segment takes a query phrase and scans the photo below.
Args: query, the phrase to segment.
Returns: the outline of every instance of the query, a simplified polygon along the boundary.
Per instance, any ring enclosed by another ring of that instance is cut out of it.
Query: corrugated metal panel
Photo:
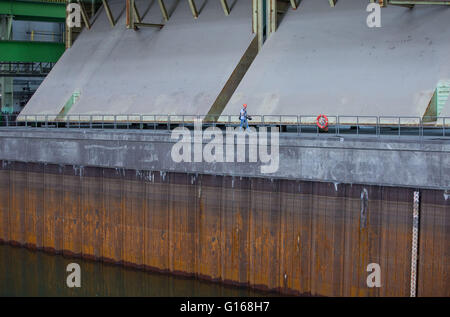
[[[285,293],[333,296],[409,296],[413,189],[372,186],[306,182],[302,181],[214,176],[32,164],[0,162],[0,239],[47,250],[140,267],[264,289],[276,290]],[[422,193],[419,248],[418,296],[450,296],[448,275],[449,223],[450,200],[446,200],[442,191],[425,189]],[[378,263],[381,267],[382,288],[368,288],[366,284],[368,263]]]

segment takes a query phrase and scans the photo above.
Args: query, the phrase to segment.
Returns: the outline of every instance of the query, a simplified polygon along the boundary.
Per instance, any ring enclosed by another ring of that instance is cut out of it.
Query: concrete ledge
[[[270,174],[261,173],[261,166],[268,165],[260,162],[254,163],[208,163],[204,162],[194,163],[185,162],[175,163],[171,157],[171,148],[178,140],[172,140],[168,132],[112,130],[84,130],[70,129],[52,130],[29,128],[0,129],[0,160],[27,162],[41,162],[46,163],[121,168],[141,170],[162,171],[274,178],[281,178],[341,183],[443,189],[450,189],[450,144],[449,140],[429,139],[418,140],[406,137],[400,139],[343,137],[307,138],[289,135],[280,136],[279,157],[279,168],[277,172]],[[248,156],[248,145],[246,151]]]

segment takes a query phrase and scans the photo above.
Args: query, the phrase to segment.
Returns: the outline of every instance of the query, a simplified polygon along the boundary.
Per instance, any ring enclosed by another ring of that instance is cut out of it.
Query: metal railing
[[[23,62],[0,62],[0,76],[9,77],[43,77],[47,76],[55,64],[51,62],[37,62],[35,63],[31,62],[27,63]]]
[[[450,117],[376,116],[328,116],[328,126],[325,130],[318,127],[316,121],[317,115],[252,115],[249,124],[253,130],[262,127],[279,127],[281,132],[285,133],[308,134],[331,136],[329,135],[381,136],[438,137],[450,138]],[[235,128],[240,126],[239,115],[166,115],[162,114],[144,115],[137,114],[119,115],[110,114],[72,115],[15,115],[2,114],[0,118],[0,127],[14,127],[53,128],[57,129],[66,128],[91,129],[123,129],[146,130],[169,130],[179,127],[193,128],[196,120],[201,121],[203,127],[217,127],[222,128],[231,127]]]

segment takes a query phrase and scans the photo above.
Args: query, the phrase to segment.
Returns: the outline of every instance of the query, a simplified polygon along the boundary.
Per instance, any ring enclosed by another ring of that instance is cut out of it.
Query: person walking
[[[247,130],[249,128],[248,124],[248,120],[249,118],[247,114],[247,104],[243,104],[243,108],[240,111],[240,122],[241,120],[240,126],[240,130],[241,132],[244,125],[245,123]]]

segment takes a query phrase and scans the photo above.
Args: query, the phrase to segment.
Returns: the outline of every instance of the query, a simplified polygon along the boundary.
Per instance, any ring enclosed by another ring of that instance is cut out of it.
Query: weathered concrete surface
[[[145,130],[132,131],[59,129],[60,130],[24,128],[18,129],[0,129],[0,160],[27,162],[45,162],[55,164],[117,168],[140,170],[260,177],[281,178],[353,184],[370,184],[427,188],[450,189],[450,143],[446,140],[434,140],[426,139],[419,141],[415,138],[389,139],[342,137],[316,138],[304,138],[282,135],[279,142],[279,167],[276,172],[269,174],[262,173],[261,167],[270,163],[262,163],[259,156],[257,163],[249,163],[248,154],[248,144],[246,148],[246,162],[239,162],[223,163],[189,162],[176,163],[172,160],[171,151],[178,139],[171,139],[169,132],[156,132]],[[204,139],[203,146],[210,141]]]
[[[227,115],[237,115],[243,103],[247,103],[249,114],[308,115],[316,116],[322,113],[329,115],[411,116],[422,117],[439,80],[450,78],[450,27],[450,8],[443,6],[417,6],[412,10],[403,7],[389,6],[381,10],[381,28],[369,28],[366,24],[368,1],[352,0],[340,1],[334,8],[330,7],[328,1],[304,0],[296,11],[290,10],[283,19],[276,33],[272,34],[251,66],[223,113]]]
[[[98,14],[91,30],[83,31],[72,47],[64,54],[24,109],[21,114],[58,114],[75,90],[79,90],[81,94],[79,101],[71,108],[70,114],[207,114],[254,37],[251,25],[251,1],[237,1],[233,7],[230,15],[225,17],[220,1],[197,1],[197,7],[201,11],[197,20],[193,18],[187,1],[165,0],[166,5],[172,16],[161,30],[143,27],[138,32],[125,28],[125,0],[109,1],[114,15],[118,20],[115,27],[111,28],[103,7]],[[148,11],[142,21],[148,23],[164,23],[160,11],[157,1],[136,0],[141,15]]]

